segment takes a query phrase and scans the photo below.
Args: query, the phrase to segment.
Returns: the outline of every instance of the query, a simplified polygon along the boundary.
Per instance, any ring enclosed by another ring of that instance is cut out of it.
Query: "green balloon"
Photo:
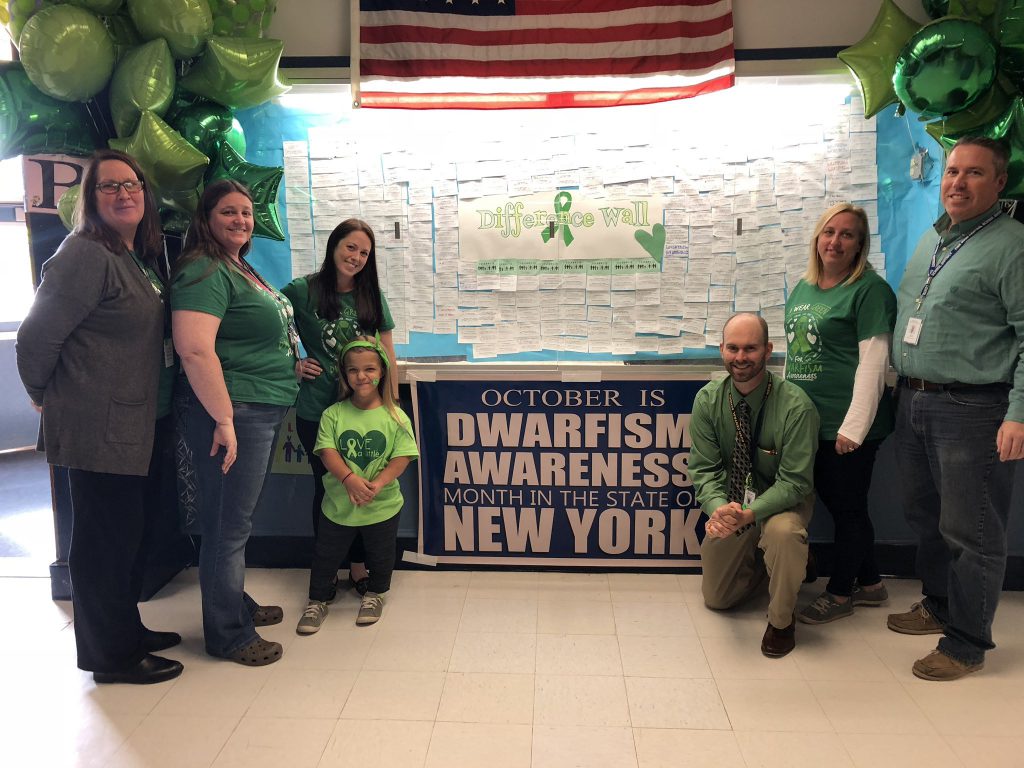
[[[1024,0],[1001,0],[996,16],[996,40],[999,46],[999,59],[1000,71],[1012,79],[1018,88],[1024,85]]]
[[[929,17],[934,20],[940,18],[949,14],[949,0],[922,0],[922,4],[923,8]]]
[[[206,98],[233,108],[247,108],[257,106],[288,91],[290,87],[279,79],[278,65],[283,48],[283,41],[266,39],[256,40],[245,38],[222,38],[216,37],[211,39],[203,55],[188,74],[180,82],[183,87]]]
[[[184,234],[187,230],[191,222],[192,216],[181,211],[167,208],[160,208],[161,224],[161,229],[165,232],[177,234]]]
[[[114,48],[115,62],[119,62],[130,50],[142,44],[143,40],[130,17],[124,14],[118,14],[104,17],[102,19],[113,42]]]
[[[81,185],[75,185],[66,189],[61,196],[57,206],[58,215],[65,228],[72,231],[77,223],[76,209],[80,195]]]
[[[82,156],[88,155],[101,145],[88,113],[83,105],[56,100],[40,92],[29,80],[21,65],[13,62],[0,63],[0,158],[34,154],[66,154]]]
[[[109,145],[134,157],[142,168],[159,204],[189,214],[193,212],[198,201],[198,189],[210,160],[151,111],[143,111],[135,131],[129,138],[109,140]]]
[[[944,151],[948,152],[959,138],[968,135],[983,135],[986,128],[1005,114],[1012,102],[1013,94],[1000,79],[977,101],[968,108],[943,119],[929,123],[924,129],[942,146]]]
[[[924,26],[905,45],[895,64],[893,78],[894,89],[901,102],[908,108],[926,116],[948,115],[967,108],[981,97],[994,82],[997,72],[997,51],[993,40],[978,23],[956,18],[944,18]]]
[[[892,82],[893,67],[901,48],[918,28],[918,24],[901,10],[893,0],[884,0],[867,36],[854,45],[839,52],[838,58],[849,67],[856,80],[863,98],[865,116],[871,117],[887,106],[897,101]]]
[[[189,59],[200,53],[213,32],[213,21],[207,0],[128,0],[128,8],[132,19],[144,39],[164,38],[176,59]]]
[[[68,5],[58,5],[42,9],[28,20],[20,40],[22,62],[29,77],[38,89],[53,97],[66,101],[86,101],[104,88],[113,70],[114,56],[113,43],[102,22],[94,15],[82,9]]]
[[[215,156],[232,128],[234,118],[230,109],[218,104],[209,102],[182,109],[170,124],[186,140],[206,156],[211,158]]]
[[[126,54],[115,70],[110,87],[110,110],[117,135],[122,137],[134,131],[141,113],[146,110],[162,116],[170,105],[175,87],[174,60],[166,43],[162,38],[143,44]]]
[[[207,177],[208,183],[221,179],[231,179],[241,182],[249,188],[253,201],[253,235],[281,241],[285,240],[277,208],[278,189],[283,176],[283,167],[261,166],[246,162],[229,144],[224,143],[215,162],[211,167]]]
[[[242,127],[237,118],[232,118],[232,126],[225,136],[224,142],[232,147],[238,155],[244,157],[246,153],[246,141]]]
[[[44,0],[14,0],[8,4],[8,9],[10,18],[7,27],[11,39],[16,47],[20,47],[20,37],[27,21],[39,10],[53,4]]]
[[[213,15],[215,35],[254,38],[263,37],[263,32],[269,25],[275,10],[275,4],[262,0],[211,0],[211,10]]]

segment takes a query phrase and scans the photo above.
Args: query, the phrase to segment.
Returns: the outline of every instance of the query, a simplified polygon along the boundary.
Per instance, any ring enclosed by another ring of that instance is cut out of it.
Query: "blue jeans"
[[[175,397],[178,437],[179,472],[193,472],[191,487],[198,512],[202,537],[199,562],[205,646],[210,656],[229,657],[258,638],[251,615],[259,606],[244,590],[245,548],[252,526],[251,519],[267,475],[278,428],[287,410],[285,406],[233,402],[234,426],[238,447],[236,460],[226,475],[222,473],[223,449],[214,456],[209,456],[215,424],[188,385],[178,387]]]
[[[921,579],[925,605],[943,624],[945,633],[937,647],[955,660],[970,664],[982,662],[986,651],[993,648],[991,627],[1002,588],[1007,554],[1006,531],[1013,476],[1013,462],[999,462],[995,438],[1007,411],[1007,388],[997,387],[925,392],[898,386],[895,440],[906,521],[918,536],[917,571]]]

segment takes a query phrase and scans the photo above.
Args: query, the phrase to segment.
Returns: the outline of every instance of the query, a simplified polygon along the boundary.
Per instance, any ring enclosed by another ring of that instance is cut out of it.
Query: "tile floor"
[[[354,626],[357,600],[349,594],[334,605],[321,633],[303,638],[293,632],[303,604],[307,574],[298,570],[251,570],[247,584],[258,600],[283,604],[287,621],[264,634],[286,645],[282,662],[256,670],[209,658],[202,651],[197,580],[195,570],[183,573],[142,609],[150,627],[182,631],[184,645],[166,653],[185,662],[185,674],[174,682],[151,686],[97,686],[75,667],[70,605],[50,602],[46,579],[0,577],[0,602],[7,610],[0,634],[0,764],[17,768],[77,766],[199,768],[459,767],[516,768],[675,768],[679,766],[856,766],[863,767],[1024,766],[1024,593],[1005,593],[995,626],[998,647],[983,672],[956,683],[919,682],[910,673],[911,662],[934,647],[935,638],[899,636],[884,629],[885,609],[860,608],[852,618],[821,627],[798,627],[798,649],[786,659],[768,660],[759,655],[764,603],[730,614],[711,613],[701,605],[698,576],[399,571],[381,623],[368,629]],[[893,608],[905,609],[916,595],[916,581],[889,581]],[[814,597],[823,584],[804,586],[803,600]]]

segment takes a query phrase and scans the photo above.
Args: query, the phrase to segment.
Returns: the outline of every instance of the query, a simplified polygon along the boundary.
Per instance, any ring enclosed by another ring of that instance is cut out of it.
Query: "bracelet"
[[[350,470],[350,471],[345,477],[340,480],[340,482],[344,485],[345,481],[353,474],[354,474],[354,471]]]

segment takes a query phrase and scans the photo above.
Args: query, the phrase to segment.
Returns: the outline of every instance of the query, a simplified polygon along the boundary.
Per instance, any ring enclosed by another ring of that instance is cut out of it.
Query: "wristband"
[[[344,485],[344,483],[353,473],[354,475],[354,471],[350,470],[350,472],[343,478],[342,478],[340,482]]]

